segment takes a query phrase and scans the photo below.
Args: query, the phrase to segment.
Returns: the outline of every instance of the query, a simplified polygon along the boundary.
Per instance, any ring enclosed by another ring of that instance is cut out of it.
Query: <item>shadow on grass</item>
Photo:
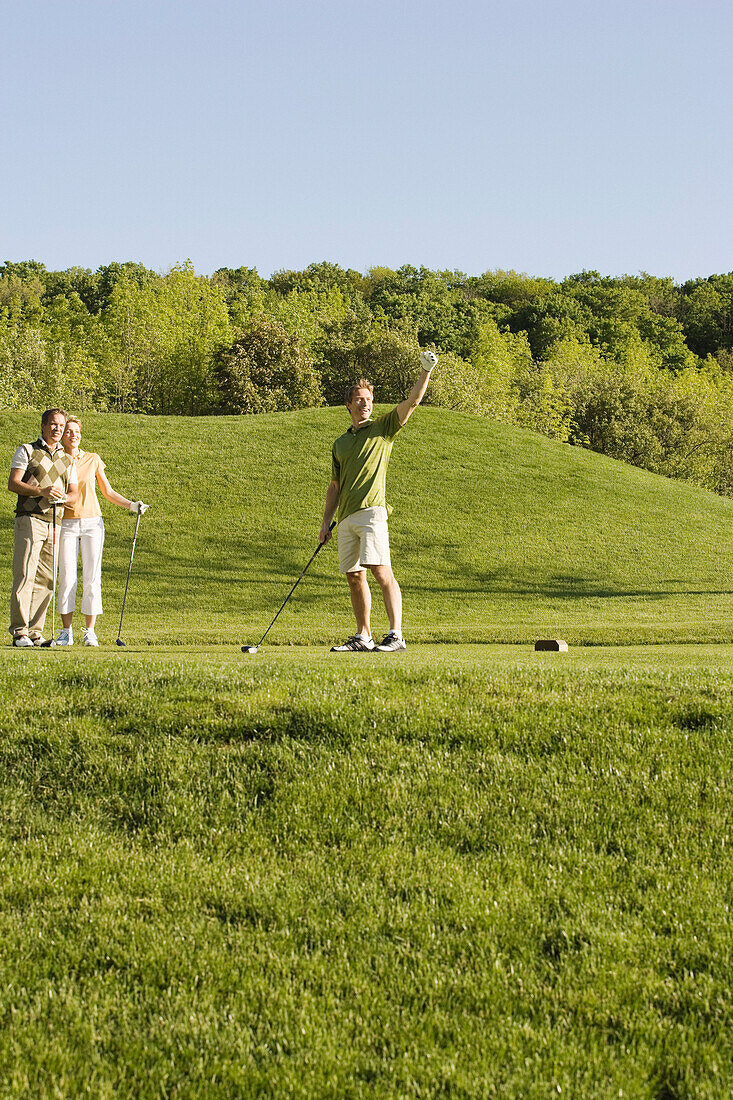
[[[130,591],[131,605],[148,599],[153,591],[162,612],[192,603],[203,604],[210,613],[238,611],[260,616],[276,610],[304,569],[318,542],[314,540],[297,545],[278,545],[267,538],[245,543],[241,528],[232,534],[218,530],[202,538],[195,557],[158,547],[152,538],[136,547]],[[416,596],[497,597],[543,598],[554,601],[635,599],[658,600],[684,596],[721,598],[733,596],[733,588],[696,586],[685,578],[660,578],[658,583],[628,585],[582,571],[537,575],[529,564],[519,572],[514,565],[487,570],[460,557],[458,543],[425,548],[432,560],[432,583],[425,585],[415,573],[415,554],[395,557],[395,573],[404,590]],[[346,590],[344,578],[339,574],[334,541],[313,561],[301,582],[296,595],[298,606],[310,609]],[[130,541],[125,537],[115,539],[115,546],[105,550],[104,588],[111,604],[122,598],[129,559]],[[8,528],[13,520],[1,520]]]

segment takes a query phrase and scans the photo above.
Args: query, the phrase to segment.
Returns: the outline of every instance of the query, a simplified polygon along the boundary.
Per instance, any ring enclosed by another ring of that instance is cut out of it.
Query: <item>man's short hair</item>
[[[54,415],[59,414],[63,415],[66,421],[67,415],[64,409],[58,408],[52,408],[44,411],[41,420],[42,427],[46,426]]]
[[[372,383],[364,378],[360,378],[359,380],[346,387],[345,394],[345,404],[349,405],[356,390],[364,388],[368,390],[373,397],[374,388]]]

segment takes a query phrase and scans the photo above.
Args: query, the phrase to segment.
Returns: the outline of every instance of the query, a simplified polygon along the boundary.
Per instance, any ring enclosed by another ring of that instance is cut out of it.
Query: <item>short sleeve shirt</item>
[[[66,508],[64,514],[64,518],[69,519],[94,518],[102,515],[96,492],[96,472],[105,470],[105,465],[98,454],[80,450],[75,460],[79,491],[77,499],[75,504]]]
[[[339,484],[338,521],[362,509],[381,506],[387,508],[386,495],[386,474],[394,439],[401,426],[396,407],[391,412],[356,429],[352,426],[335,441],[332,450],[332,480]]]

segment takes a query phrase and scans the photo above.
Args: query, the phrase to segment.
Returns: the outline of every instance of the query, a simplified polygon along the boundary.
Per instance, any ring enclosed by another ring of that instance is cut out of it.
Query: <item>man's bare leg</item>
[[[357,571],[346,573],[349,586],[352,608],[356,619],[357,633],[367,638],[371,638],[370,620],[371,604],[371,592],[367,581],[366,570],[362,569]]]
[[[401,635],[402,621],[402,601],[401,590],[390,566],[382,565],[378,566],[369,566],[380,587],[391,630]]]

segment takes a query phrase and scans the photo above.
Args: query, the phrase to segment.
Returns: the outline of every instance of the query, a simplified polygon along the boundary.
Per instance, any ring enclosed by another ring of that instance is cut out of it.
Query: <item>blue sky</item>
[[[161,271],[189,257],[203,274],[224,266],[255,266],[263,276],[326,259],[357,270],[408,263],[475,274],[500,267],[559,278],[587,268],[616,275],[644,270],[679,280],[733,269],[733,154],[731,140],[733,5],[727,0],[503,0],[401,0],[258,0],[26,0],[3,6],[0,58],[3,74],[0,260],[38,259],[53,269],[131,259]]]

